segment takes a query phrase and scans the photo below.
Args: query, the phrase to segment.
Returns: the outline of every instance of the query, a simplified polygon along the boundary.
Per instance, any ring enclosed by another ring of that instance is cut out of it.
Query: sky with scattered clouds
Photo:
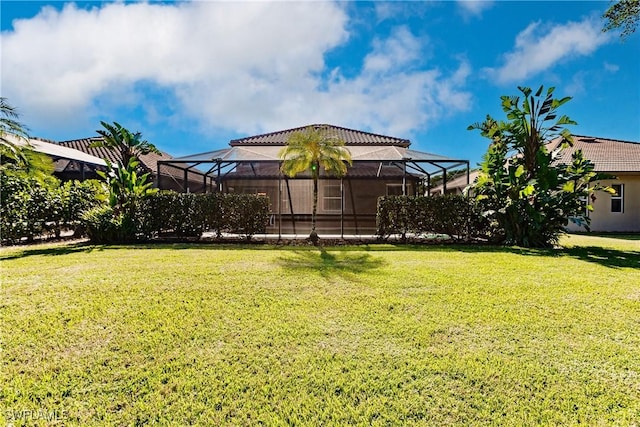
[[[59,141],[93,136],[101,121],[118,122],[176,157],[224,148],[231,139],[316,123],[326,123],[410,139],[413,148],[478,163],[488,144],[477,132],[466,131],[468,124],[483,120],[487,114],[501,119],[500,95],[517,95],[517,86],[556,86],[556,95],[574,97],[563,109],[579,124],[571,129],[576,134],[640,141],[640,33],[621,41],[618,33],[602,33],[602,15],[609,1],[442,1],[376,2],[282,1],[236,2],[192,1],[170,2],[62,2],[2,0],[0,94],[19,110],[32,135]]]

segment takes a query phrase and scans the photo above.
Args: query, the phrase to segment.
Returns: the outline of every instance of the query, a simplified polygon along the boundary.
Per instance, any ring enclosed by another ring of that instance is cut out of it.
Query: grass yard
[[[609,237],[571,236],[563,240],[564,249],[542,250],[478,247],[378,245],[319,249],[303,247],[176,245],[104,247],[69,245],[1,249],[2,299],[1,311],[2,343],[0,403],[4,422],[16,425],[347,425],[538,425],[640,425],[640,240],[633,236]]]

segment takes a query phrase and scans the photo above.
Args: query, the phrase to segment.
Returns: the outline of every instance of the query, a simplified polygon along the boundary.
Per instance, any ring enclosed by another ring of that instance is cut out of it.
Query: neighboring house
[[[452,169],[463,167],[468,168],[468,161],[454,159],[409,149],[410,140],[376,134],[330,125],[310,125],[327,129],[328,133],[343,140],[351,154],[353,165],[342,180],[321,172],[319,185],[318,214],[318,229],[320,233],[343,234],[374,234],[376,225],[375,221],[378,198],[383,195],[426,194],[432,177],[443,174]],[[208,191],[262,194],[270,198],[272,214],[268,232],[277,233],[307,233],[310,229],[310,222],[312,207],[312,181],[309,174],[301,174],[294,179],[288,178],[280,172],[281,159],[279,155],[291,135],[309,126],[232,140],[229,148],[169,160],[159,159],[158,166],[164,168],[172,168],[185,171],[196,166],[206,170]]]
[[[595,171],[611,175],[616,178],[601,181],[601,185],[610,186],[617,192],[613,195],[602,191],[594,193],[591,200],[594,210],[587,213],[591,221],[590,229],[595,232],[640,232],[640,143],[636,142],[615,140],[603,138],[574,135],[574,145],[561,150],[559,138],[545,145],[550,152],[555,152],[556,157],[555,162],[566,164],[571,162],[572,154],[577,150],[582,150],[584,157],[594,164]],[[446,193],[461,193],[467,185],[466,176],[461,176],[447,182]],[[584,231],[583,227],[570,223],[569,227],[570,231]],[[432,189],[431,194],[443,194],[443,186],[437,186]],[[479,171],[470,172],[469,182],[474,183]]]
[[[444,184],[437,185],[432,188],[429,194],[431,195],[454,194],[463,194],[466,187],[470,184],[474,184],[480,172],[478,169],[469,171],[468,177],[466,171],[459,174],[446,182],[446,189]]]
[[[107,167],[104,160],[81,151],[72,148],[61,146],[57,143],[39,138],[30,138],[28,141],[29,148],[37,152],[45,154],[52,159],[54,166],[54,176],[62,180],[76,179],[81,180],[93,178],[97,177],[96,170],[106,171]],[[16,145],[27,146],[27,140],[8,133],[5,137]]]
[[[183,171],[178,171],[174,169],[161,169],[159,174],[158,164],[158,160],[168,160],[173,158],[167,153],[162,151],[162,155],[151,153],[139,156],[140,166],[144,171],[149,173],[155,187],[180,191],[185,187],[185,182],[187,183],[186,188],[193,192],[204,192],[203,175],[200,171],[194,170],[189,170],[186,175]],[[119,158],[116,152],[104,147],[89,147],[93,142],[99,141],[101,137],[95,137],[82,139],[63,141],[58,143],[60,146],[74,149],[102,159],[107,159],[111,164],[116,164]],[[64,175],[63,179],[81,179],[72,171]],[[87,175],[86,178],[99,178],[95,173],[92,175]]]
[[[595,192],[591,197],[594,210],[588,213],[591,220],[590,230],[596,232],[640,232],[640,143],[587,136],[574,135],[574,145],[560,151],[560,141],[556,140],[547,145],[549,150],[558,152],[557,162],[567,164],[571,162],[572,154],[577,150],[582,150],[584,157],[594,164],[595,171],[611,175],[616,178],[599,181],[603,185],[612,187],[617,193]],[[570,231],[581,231],[585,229],[570,223]]]

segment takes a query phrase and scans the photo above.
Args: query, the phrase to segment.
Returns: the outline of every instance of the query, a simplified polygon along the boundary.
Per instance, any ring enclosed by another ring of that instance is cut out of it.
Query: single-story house
[[[186,174],[182,172],[179,173],[175,170],[162,170],[160,174],[157,165],[158,160],[171,159],[174,157],[163,151],[161,155],[150,153],[139,156],[140,166],[144,171],[150,173],[150,178],[156,187],[181,191],[185,186],[185,180],[188,184],[186,186],[195,192],[204,192],[202,181],[202,173],[196,169],[189,170]],[[101,139],[100,135],[95,137],[63,141],[57,143],[62,147],[71,148],[101,159],[107,159],[110,163],[115,164],[118,162],[118,154],[112,150],[102,147],[90,147],[91,144]],[[98,177],[93,170],[93,174],[85,172],[84,178],[81,177],[77,170],[77,167],[72,164],[61,177],[64,180],[79,179],[95,179]]]
[[[52,159],[54,166],[54,175],[62,180],[75,179],[83,180],[97,177],[96,170],[106,171],[107,167],[106,163],[103,159],[69,147],[62,146],[52,141],[36,138],[23,139],[11,134],[7,134],[3,136],[13,143],[19,146],[27,146],[34,151],[47,155]]]
[[[590,229],[595,232],[640,232],[640,143],[587,136],[573,135],[574,145],[561,150],[559,138],[549,142],[546,146],[550,152],[556,151],[556,163],[570,164],[574,151],[582,150],[584,157],[592,162],[596,172],[607,174],[615,178],[603,180],[600,184],[611,187],[617,192],[612,195],[605,192],[595,192],[591,198],[591,204],[595,210],[587,212],[591,222]],[[479,171],[470,171],[468,182],[464,174],[449,181],[444,191],[442,185],[433,187],[431,194],[454,193],[462,193],[467,184],[475,182]],[[584,231],[584,228],[570,222],[569,231]]]
[[[600,184],[612,187],[615,191],[615,195],[604,192],[595,192],[591,197],[591,202],[594,210],[588,213],[591,222],[590,229],[595,232],[640,232],[640,142],[624,141],[595,137],[574,135],[574,145],[560,151],[560,140],[553,141],[547,146],[550,151],[558,150],[557,162],[567,164],[571,162],[572,154],[577,150],[582,150],[584,157],[593,163],[595,171],[613,176],[600,182]],[[570,231],[583,231],[584,229],[574,224],[570,224]]]
[[[409,149],[411,142],[405,139],[365,132],[332,125],[316,124],[311,126],[324,129],[331,135],[342,139],[354,162],[343,179],[336,178],[321,171],[318,194],[317,228],[319,233],[332,234],[375,234],[375,221],[378,197],[385,195],[404,195],[429,194],[430,182],[432,177],[460,167],[468,168],[469,161]],[[280,170],[281,162],[280,153],[293,133],[306,130],[307,126],[290,129],[232,140],[227,148],[179,158],[158,160],[158,170],[174,169],[184,173],[197,167],[204,171],[200,188],[205,187],[209,191],[262,194],[270,198],[272,216],[267,233],[309,233],[312,208],[313,182],[308,174],[302,174],[292,179],[283,175]],[[184,187],[182,191],[195,191],[189,187]]]
[[[433,187],[430,192],[431,195],[456,194],[463,194],[465,189],[469,184],[473,184],[476,180],[479,174],[479,169],[475,169],[468,172],[464,171],[457,174],[448,180],[447,180],[445,188],[445,184],[439,184]]]

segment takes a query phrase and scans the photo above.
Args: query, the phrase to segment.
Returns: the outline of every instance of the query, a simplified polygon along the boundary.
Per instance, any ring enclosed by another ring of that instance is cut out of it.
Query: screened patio
[[[331,130],[344,140],[354,162],[344,178],[339,179],[320,171],[318,194],[317,229],[319,234],[350,235],[374,234],[376,226],[375,218],[378,198],[385,195],[429,195],[433,178],[441,177],[446,193],[446,177],[448,171],[463,168],[469,173],[469,161],[409,149],[410,141],[332,126]],[[294,178],[288,178],[280,172],[281,161],[280,154],[289,135],[305,127],[231,141],[229,148],[167,160],[158,161],[158,174],[167,172],[171,169],[180,171],[186,175],[195,171],[201,173],[202,185],[197,188],[184,187],[183,192],[227,192],[259,194],[270,198],[271,212],[267,233],[279,234],[305,234],[311,230],[312,196],[312,181],[309,174],[300,174]]]

